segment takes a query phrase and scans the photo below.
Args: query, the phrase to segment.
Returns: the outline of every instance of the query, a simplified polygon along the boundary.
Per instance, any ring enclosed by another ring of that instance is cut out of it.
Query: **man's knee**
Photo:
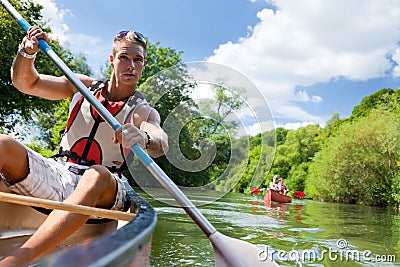
[[[2,134],[0,134],[0,151],[5,151],[9,150],[14,146],[16,145],[17,141],[12,137],[8,135]]]
[[[81,179],[79,184],[83,185],[84,183],[85,190],[87,193],[96,195],[97,197],[96,206],[103,208],[111,208],[114,204],[117,191],[117,183],[110,171],[106,167],[99,165],[95,165],[87,169]]]
[[[28,175],[29,171],[29,165],[28,160],[27,151],[24,145],[23,145],[12,137],[4,134],[0,134],[0,170],[6,178],[10,179],[9,182],[18,182],[23,179]]]
[[[85,173],[90,173],[92,177],[93,176],[99,177],[100,179],[105,177],[106,178],[111,178],[111,173],[105,166],[99,165],[94,165],[90,167]]]
[[[91,185],[98,188],[104,187],[106,188],[111,185],[110,184],[114,182],[114,181],[113,177],[111,173],[106,167],[99,165],[94,165],[87,169],[81,179],[82,180],[84,180],[87,185]]]
[[[13,155],[17,154],[17,156],[23,156],[27,155],[25,146],[11,136],[3,134],[0,134],[0,151],[3,155],[12,156],[10,155],[15,156]],[[1,158],[5,158],[7,157],[3,157]]]

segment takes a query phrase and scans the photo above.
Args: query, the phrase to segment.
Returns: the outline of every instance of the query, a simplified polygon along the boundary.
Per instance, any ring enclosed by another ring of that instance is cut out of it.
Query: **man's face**
[[[111,65],[114,69],[114,73],[119,84],[123,85],[136,86],[140,78],[145,65],[145,59],[144,52],[145,54],[144,48],[140,45],[135,43],[131,43],[122,41],[118,43],[115,55],[111,55],[110,58]]]

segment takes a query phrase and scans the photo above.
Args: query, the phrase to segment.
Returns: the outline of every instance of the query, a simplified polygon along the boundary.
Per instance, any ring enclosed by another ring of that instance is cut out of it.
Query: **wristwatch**
[[[23,44],[19,44],[19,47],[18,52],[25,58],[31,59],[35,58],[37,53],[31,54],[29,54],[27,53],[22,45]]]
[[[146,133],[147,139],[147,143],[145,145],[145,149],[147,149],[151,144],[151,139],[149,134],[147,133],[149,132],[144,131],[145,135]]]

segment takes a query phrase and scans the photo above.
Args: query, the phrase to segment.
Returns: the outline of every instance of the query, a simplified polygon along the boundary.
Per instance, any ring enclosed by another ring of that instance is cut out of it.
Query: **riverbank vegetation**
[[[219,107],[215,112],[207,101],[197,106],[190,97],[190,91],[196,84],[170,83],[180,81],[179,76],[167,81],[171,88],[163,92],[162,97],[153,103],[160,113],[163,123],[174,109],[183,102],[187,103],[186,108],[180,112],[181,116],[189,115],[192,119],[179,129],[178,137],[170,140],[179,148],[186,159],[193,161],[216,148],[216,153],[208,167],[195,172],[180,168],[170,162],[167,157],[161,157],[155,161],[179,185],[189,187],[208,185],[217,190],[241,192],[249,192],[252,185],[267,187],[273,176],[277,175],[284,178],[291,191],[303,191],[309,198],[326,201],[400,207],[400,90],[382,89],[371,95],[364,98],[348,118],[340,118],[336,111],[323,127],[319,125],[310,125],[293,130],[280,128],[252,136],[241,136],[233,139],[228,133],[237,127],[234,123],[222,125],[230,113],[241,109],[240,98],[228,92],[222,87],[215,86],[215,100]],[[0,81],[0,133],[11,133],[27,142],[29,146],[47,156],[54,155],[60,141],[60,131],[65,128],[69,101],[52,102],[22,95],[12,87],[10,79],[10,68],[19,43],[23,35],[20,29],[1,8],[0,44],[3,49],[1,54]],[[181,52],[149,42],[146,69],[140,82],[142,84],[155,74],[174,66],[182,66]],[[75,55],[55,41],[51,44],[54,49],[73,71],[92,75],[91,71],[86,62],[86,58],[81,54]],[[40,25],[45,28],[45,23],[41,22],[40,6],[27,2],[11,1],[32,24]],[[59,71],[40,52],[35,63],[41,73],[60,75]],[[148,90],[144,86],[138,89],[143,90],[150,99],[159,95]],[[26,140],[27,128],[34,129],[31,140]],[[110,67],[106,65],[103,72],[104,76],[110,75]],[[201,118],[204,114],[213,119]]]
[[[337,112],[333,114],[324,127],[317,125],[310,125],[293,130],[276,129],[276,150],[271,169],[265,176],[263,187],[268,187],[274,175],[285,178],[286,185],[293,191],[303,191],[308,198],[323,201],[385,206],[393,206],[399,208],[400,202],[400,96],[400,89],[395,90],[386,88],[364,98],[353,110],[349,118],[340,119]],[[246,192],[246,183],[239,182],[233,191]],[[251,143],[257,143],[257,139],[268,133],[251,137]],[[256,152],[260,147],[255,146],[250,154]],[[245,173],[244,177],[249,176],[252,169],[248,168],[249,172]],[[248,165],[253,164],[251,156]],[[263,175],[258,173],[252,175]]]

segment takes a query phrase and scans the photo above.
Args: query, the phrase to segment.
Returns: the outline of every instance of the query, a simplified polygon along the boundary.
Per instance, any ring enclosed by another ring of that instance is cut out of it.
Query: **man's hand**
[[[33,55],[39,51],[39,39],[44,39],[48,44],[50,40],[46,33],[40,28],[37,26],[31,26],[28,30],[27,34],[23,39],[21,44],[24,49],[26,53]]]
[[[114,142],[115,143],[120,143],[125,148],[131,148],[134,144],[138,144],[142,149],[145,149],[148,141],[148,138],[146,133],[133,125],[129,123],[122,126],[118,129],[115,131]]]

